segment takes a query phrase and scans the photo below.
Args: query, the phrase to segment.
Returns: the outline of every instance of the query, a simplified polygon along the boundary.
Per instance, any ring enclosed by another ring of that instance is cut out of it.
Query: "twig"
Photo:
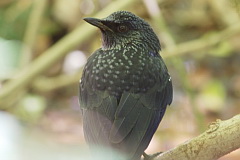
[[[50,78],[45,77],[41,77],[35,80],[32,85],[33,85],[34,90],[36,90],[38,92],[50,92],[50,91],[65,87],[66,87],[78,82],[79,81],[82,70],[81,68],[81,71],[75,73],[71,75],[61,75],[56,77]]]
[[[32,2],[32,6],[31,13],[29,19],[28,24],[25,30],[24,41],[23,39],[24,44],[21,53],[21,59],[20,63],[21,67],[25,66],[31,61],[32,57],[32,53],[35,42],[35,41],[39,28],[42,18],[43,13],[44,13],[47,2],[47,0],[35,0]]]
[[[197,52],[198,51],[203,50],[217,44],[230,38],[231,37],[235,36],[238,34],[240,34],[240,23],[236,23],[236,24],[229,27],[222,31],[220,31],[217,33],[213,35],[207,37],[204,35],[203,34],[203,38],[201,38],[180,44],[173,48],[167,48],[163,50],[163,54],[162,54],[164,58],[167,58],[175,56],[181,56],[187,54],[192,54]]]

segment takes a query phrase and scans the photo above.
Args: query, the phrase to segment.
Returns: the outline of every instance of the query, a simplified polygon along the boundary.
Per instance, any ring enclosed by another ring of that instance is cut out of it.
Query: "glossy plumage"
[[[131,160],[138,160],[141,156],[149,144],[165,112],[167,105],[171,104],[172,100],[172,83],[166,67],[159,53],[160,49],[160,44],[157,37],[147,22],[131,13],[126,11],[118,11],[103,19],[87,18],[84,20],[99,28],[102,34],[102,47],[96,51],[90,56],[84,69],[80,84],[80,98],[79,96],[80,105],[83,115],[83,126],[86,141],[92,146],[104,146],[122,152]]]

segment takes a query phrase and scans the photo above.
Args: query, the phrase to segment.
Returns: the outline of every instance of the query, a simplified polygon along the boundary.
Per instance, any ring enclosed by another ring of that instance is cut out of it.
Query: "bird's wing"
[[[99,49],[95,53],[90,56],[86,65],[84,69],[81,81],[80,80],[79,93],[80,93],[79,98],[80,107],[82,112],[83,120],[83,125],[84,135],[87,142],[91,145],[91,144],[96,145],[102,145],[109,146],[109,142],[108,135],[109,137],[109,132],[111,128],[117,106],[117,98],[109,94],[107,91],[103,90],[96,90],[94,85],[96,85],[93,77],[91,77],[91,73],[93,68],[94,68],[94,61],[98,55],[102,53]]]
[[[141,156],[141,153],[146,149],[164,114],[166,109],[166,106],[171,103],[172,99],[172,85],[171,81],[166,81],[165,84],[156,85],[150,90],[146,93],[142,94],[135,94],[128,92],[123,93],[119,104],[115,114],[115,119],[112,126],[110,134],[110,142],[118,144],[122,144],[124,152],[126,152],[130,155],[134,155]]]
[[[109,141],[108,139],[109,131],[111,128],[114,115],[115,112],[117,107],[117,100],[114,96],[110,96],[107,92],[101,91],[93,91],[91,87],[91,86],[86,85],[84,88],[80,87],[80,96],[79,101],[83,116],[83,121],[84,135],[86,139],[89,144],[98,145],[104,145],[109,146]]]

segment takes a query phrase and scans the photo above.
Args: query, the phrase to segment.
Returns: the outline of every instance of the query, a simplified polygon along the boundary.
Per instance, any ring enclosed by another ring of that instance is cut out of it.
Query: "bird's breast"
[[[158,65],[149,57],[143,55],[138,52],[132,51],[124,51],[119,53],[100,53],[93,58],[92,61],[87,64],[85,68],[85,83],[92,87],[93,90],[106,90],[111,94],[117,96],[121,95],[125,91],[131,91],[135,93],[143,93],[152,87],[157,82],[159,78],[158,74],[160,74]]]

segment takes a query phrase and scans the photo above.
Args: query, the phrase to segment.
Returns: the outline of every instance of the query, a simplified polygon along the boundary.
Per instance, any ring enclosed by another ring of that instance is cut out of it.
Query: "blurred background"
[[[69,0],[0,0],[0,160],[7,160],[63,160],[88,159],[88,149],[83,138],[81,115],[78,103],[78,83],[81,76],[83,66],[88,56],[95,50],[101,46],[100,31],[81,20],[85,17],[104,18],[114,11],[127,10],[132,12],[148,21],[153,27],[160,39],[162,47],[161,54],[165,60],[173,80],[174,90],[174,102],[168,109],[163,120],[146,153],[152,153],[168,150],[198,135],[208,128],[208,124],[218,119],[228,119],[240,113],[240,4],[240,0]],[[223,160],[240,160],[240,150],[237,150],[219,159]]]

